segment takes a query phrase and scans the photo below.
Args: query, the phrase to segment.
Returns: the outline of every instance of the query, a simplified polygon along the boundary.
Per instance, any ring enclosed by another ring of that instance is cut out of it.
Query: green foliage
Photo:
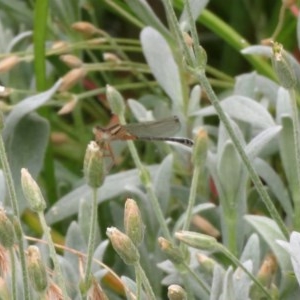
[[[16,247],[9,247],[7,258],[10,264],[0,292],[0,299],[36,299],[61,297],[75,299],[171,299],[175,288],[186,299],[298,299],[300,291],[299,249],[300,213],[300,145],[298,108],[300,85],[300,65],[294,55],[300,44],[300,23],[295,15],[299,10],[295,4],[285,8],[280,0],[272,1],[272,9],[262,0],[230,1],[212,1],[202,0],[176,1],[164,0],[151,6],[143,0],[70,1],[52,1],[40,3],[16,0],[0,0],[0,50],[1,110],[5,116],[0,142],[0,158],[3,171],[0,178],[1,202],[14,226]],[[97,156],[84,155],[94,127],[162,119],[173,115],[179,116],[181,126],[178,136],[194,138],[196,147],[192,148],[176,143],[133,141],[136,137],[120,130],[119,136],[129,140],[108,142],[106,135],[97,145]],[[48,205],[44,216],[44,204],[33,216],[21,185],[21,168],[27,169],[32,178],[25,188],[35,187]],[[37,246],[32,263],[45,277],[39,290],[29,281],[25,258],[25,249],[31,242]],[[126,196],[134,199],[130,208],[124,209]],[[262,37],[270,42],[260,45]],[[46,275],[44,265],[50,270]],[[129,236],[135,236],[133,243]]]

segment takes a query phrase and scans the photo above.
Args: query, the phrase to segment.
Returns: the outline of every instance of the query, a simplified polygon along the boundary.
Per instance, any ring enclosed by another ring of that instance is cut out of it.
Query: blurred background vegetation
[[[2,95],[1,108],[6,114],[25,98],[48,89],[60,78],[65,76],[70,69],[60,56],[67,53],[76,56],[82,63],[87,64],[87,73],[71,89],[56,94],[37,110],[38,114],[47,120],[50,126],[50,135],[46,136],[47,146],[39,152],[40,162],[34,175],[41,186],[49,208],[82,183],[83,158],[88,142],[93,138],[92,129],[96,124],[106,126],[118,120],[112,115],[106,98],[105,89],[107,83],[120,91],[125,99],[132,98],[137,99],[149,110],[160,116],[159,111],[169,104],[164,93],[151,75],[143,55],[139,37],[142,28],[149,24],[149,20],[132,9],[135,1],[112,0],[44,1],[16,0],[0,0],[0,61],[14,54],[21,58],[20,62],[7,72],[0,72],[0,83],[8,89],[8,95]],[[262,40],[272,39],[282,43],[287,51],[299,59],[299,51],[296,36],[298,10],[296,4],[284,9],[281,0],[210,0],[196,23],[200,41],[208,56],[207,74],[217,94],[224,95],[233,88],[235,77],[243,73],[255,71],[272,79],[276,78],[267,59],[244,56],[240,52],[245,46],[260,44]],[[170,151],[164,145],[136,143],[143,162],[150,165],[160,162]],[[110,171],[111,174],[135,168],[125,145],[119,144],[115,149],[117,162]],[[105,201],[99,205],[99,220],[101,235],[105,236],[106,227],[114,223],[116,217],[110,203]],[[41,232],[35,216],[23,205],[23,218],[29,235],[38,236]],[[68,225],[78,217],[73,215],[55,224],[53,233],[56,241],[63,243]],[[149,0],[148,3],[164,25],[168,24],[162,1]],[[189,180],[184,177],[192,172],[190,166],[182,168],[182,161],[176,165],[177,179],[185,186],[189,187]],[[173,0],[175,12],[179,15],[183,9],[183,1]],[[207,197],[213,200],[216,196],[213,184],[207,187]],[[175,205],[168,214],[176,219],[180,213]],[[186,88],[192,87],[195,81],[186,74]],[[129,109],[125,114],[128,122],[136,121]],[[122,68],[115,62],[119,59],[128,62],[127,67]],[[26,142],[20,140],[19,152],[26,151]],[[87,27],[80,27],[80,22],[92,23],[91,28]],[[156,95],[165,105],[159,105],[153,100]],[[109,264],[115,260],[108,254],[105,261]],[[204,94],[203,105],[208,104]],[[217,120],[213,118],[209,122],[216,124]],[[192,138],[192,131],[186,133]],[[123,193],[118,199],[124,199]],[[36,143],[42,142],[37,138]]]

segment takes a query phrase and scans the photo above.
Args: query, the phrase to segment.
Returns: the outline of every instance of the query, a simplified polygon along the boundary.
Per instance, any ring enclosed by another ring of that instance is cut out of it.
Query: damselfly
[[[117,124],[107,128],[103,128],[97,125],[93,130],[94,135],[95,133],[95,138],[98,144],[103,147],[103,146],[107,147],[109,151],[111,156],[113,157],[109,144],[110,141],[119,140],[133,140],[156,141],[169,141],[178,143],[189,146],[193,146],[193,141],[187,138],[177,137],[169,137],[177,132],[180,128],[180,122],[177,116],[167,118],[156,121],[150,121],[139,123],[134,123],[125,125]]]

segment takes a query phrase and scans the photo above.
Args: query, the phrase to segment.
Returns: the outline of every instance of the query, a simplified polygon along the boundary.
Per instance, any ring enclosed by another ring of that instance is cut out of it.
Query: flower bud
[[[205,255],[201,253],[197,253],[196,257],[200,265],[201,270],[204,270],[205,272],[206,273],[213,274],[214,268],[217,263],[216,262],[216,261]]]
[[[29,246],[27,250],[27,262],[28,272],[31,283],[33,287],[36,291],[41,293],[42,292],[47,288],[48,282],[47,274],[45,266],[42,261],[40,255],[40,253],[38,247],[34,246]]]
[[[202,128],[200,129],[199,129],[196,137],[196,141],[193,150],[192,157],[192,161],[194,165],[197,165],[204,166],[206,160],[208,148],[208,139],[207,132]]]
[[[4,73],[9,71],[10,70],[20,62],[20,57],[16,55],[12,55],[5,58],[0,61],[0,73]]]
[[[71,70],[62,78],[62,80],[59,89],[60,92],[62,92],[66,91],[70,89],[85,77],[86,73],[86,70],[82,68],[75,68]]]
[[[76,97],[73,95],[71,95],[71,99],[66,103],[62,106],[62,108],[58,111],[58,115],[62,115],[67,114],[73,111],[76,106],[77,102],[78,102]]]
[[[187,300],[187,294],[184,289],[180,286],[175,284],[173,284],[168,287],[168,296],[169,300]]]
[[[296,83],[296,78],[295,73],[291,65],[288,57],[286,53],[283,49],[282,45],[278,43],[274,43],[273,48],[273,54],[271,59],[272,61],[273,68],[278,78],[279,82],[284,88],[289,89],[295,87]]]
[[[175,232],[175,237],[184,243],[190,246],[198,249],[210,251],[217,250],[218,248],[218,243],[216,239],[207,235],[201,234],[196,232],[186,231]]]
[[[137,246],[143,241],[145,227],[142,221],[142,219],[140,211],[136,203],[133,199],[127,199],[125,205],[124,219],[124,223],[125,233],[129,236],[133,243]]]
[[[73,68],[77,68],[81,67],[83,63],[81,59],[74,55],[68,54],[64,54],[59,57],[61,61],[65,63],[68,67]]]
[[[13,247],[15,240],[14,228],[13,224],[9,218],[7,216],[3,208],[0,208],[0,243],[4,248],[8,249]]]
[[[40,189],[35,181],[31,176],[27,169],[22,168],[21,171],[21,183],[24,195],[29,204],[31,209],[36,212],[40,212],[44,211],[46,207],[46,203]]]
[[[131,265],[136,263],[140,259],[139,254],[137,249],[129,237],[114,227],[110,227],[109,229],[108,227],[106,233],[111,242],[113,247],[118,254],[126,264]]]
[[[93,142],[90,142],[87,148],[84,160],[84,173],[86,181],[89,186],[93,188],[99,188],[102,184],[105,178],[105,174],[104,163],[103,154],[98,145],[96,142],[92,141]]]
[[[118,116],[123,115],[125,111],[125,107],[124,100],[122,96],[116,89],[109,85],[107,85],[106,88],[106,93],[107,97],[112,113],[118,115]]]
[[[174,246],[171,242],[162,237],[159,237],[158,240],[159,245],[161,249],[167,256],[169,260],[176,264],[179,264],[184,262],[184,258],[179,248]]]
[[[112,62],[114,63],[118,63],[120,62],[120,58],[115,54],[114,53],[110,53],[106,52],[107,53],[103,53],[103,60],[106,61]]]
[[[199,215],[194,215],[192,218],[192,222],[195,227],[200,229],[201,231],[201,232],[213,237],[218,238],[220,237],[220,231],[214,226],[206,219]]]
[[[51,49],[54,50],[59,50],[60,53],[65,53],[69,51],[70,49],[69,44],[67,42],[63,41],[56,41],[52,44]]]
[[[184,40],[187,46],[190,48],[192,47],[194,43],[192,38],[191,37],[188,33],[184,31],[185,32],[182,32]]]
[[[71,27],[76,31],[80,33],[81,33],[86,36],[90,36],[96,33],[98,30],[94,25],[88,22],[81,21],[79,22],[73,23]]]

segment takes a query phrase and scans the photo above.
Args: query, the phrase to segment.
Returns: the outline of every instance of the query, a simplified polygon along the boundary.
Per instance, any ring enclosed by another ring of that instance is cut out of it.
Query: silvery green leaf
[[[142,30],[140,38],[141,40],[144,55],[149,66],[154,76],[160,85],[167,95],[171,98],[173,105],[175,114],[176,113],[183,110],[180,109],[182,107],[183,95],[182,87],[179,70],[170,47],[167,42],[164,38],[159,32],[154,29],[150,27],[147,27]]]
[[[282,126],[282,130],[279,137],[279,142],[280,154],[285,173],[287,178],[289,189],[292,194],[292,199],[297,196],[292,193],[297,190],[298,184],[297,166],[295,162],[297,161],[296,156],[295,149],[295,145],[293,132],[294,130],[293,126],[293,122],[290,116],[283,115],[281,119]]]
[[[5,120],[5,126],[3,132],[3,137],[7,145],[9,140],[13,138],[14,133],[16,125],[20,122],[23,117],[39,108],[49,100],[50,100],[59,87],[61,81],[58,81],[54,86],[45,92],[32,96],[28,97],[22,101],[15,105],[13,109]]]
[[[124,0],[127,4],[140,20],[146,25],[150,26],[154,28],[166,36],[170,34],[169,32],[159,19],[155,13],[153,11],[151,7],[146,0]]]
[[[269,112],[263,106],[252,99],[242,96],[235,95],[227,98],[220,102],[220,104],[223,109],[231,118],[239,120],[250,124],[256,128],[265,129],[271,126],[274,126],[275,124],[273,119]],[[209,106],[198,111],[193,114],[194,115],[208,116],[217,114],[213,106]]]
[[[80,185],[80,186],[64,196],[55,203],[49,210],[46,214],[46,220],[50,225],[66,218],[73,215],[78,212],[79,202],[81,198],[86,198],[91,200],[92,193],[90,188],[85,184]],[[126,189],[126,185],[139,185],[140,183],[139,174],[136,168],[131,170],[122,172],[116,174],[107,176],[102,186],[98,191],[98,204],[109,199],[117,196],[123,193]],[[152,176],[157,173],[158,168],[157,164],[152,166],[148,166],[147,168],[151,175]]]
[[[129,99],[128,98],[127,103],[131,111],[137,120],[140,122],[148,121],[153,120],[152,112],[147,110],[144,105],[143,105],[139,102],[133,99]]]
[[[195,21],[201,13],[202,11],[208,3],[208,0],[189,0],[190,7],[193,20]],[[182,24],[185,28],[185,30],[189,30],[190,26],[189,25],[188,26],[189,22],[187,7],[186,0],[184,6],[182,13],[180,17],[180,24]]]
[[[287,216],[291,217],[293,214],[293,210],[289,193],[287,189],[282,181],[281,177],[277,174],[271,166],[263,160],[257,157],[254,161],[255,168],[258,173],[258,175],[262,178],[279,202],[284,210]]]
[[[283,234],[280,230],[278,226],[272,219],[262,216],[246,215],[245,219],[256,231],[264,240],[269,246],[276,257],[281,269],[284,274],[292,271],[292,267],[289,256],[277,243],[276,240],[282,240],[286,241],[286,240]]]
[[[97,260],[102,263],[103,261],[103,257],[106,250],[109,244],[109,242],[108,240],[104,240],[98,245],[94,253],[93,258],[95,260]],[[96,262],[93,262],[92,267],[92,272],[96,272],[98,270],[102,268],[103,267]]]
[[[227,143],[228,140],[231,140],[225,127],[223,123],[221,123],[219,127],[218,141],[217,150],[218,153],[221,153],[225,143]],[[234,120],[232,120],[229,116],[228,119],[236,137],[237,137],[242,146],[245,147],[246,145],[243,135],[240,129]]]
[[[249,275],[244,272],[239,266],[235,271],[233,275],[233,283],[235,295],[234,299],[250,299],[249,295],[251,286],[252,286],[252,280],[249,276]],[[243,262],[243,266],[251,273],[253,273],[253,264],[251,260],[250,260]]]
[[[87,245],[83,237],[79,226],[78,226],[77,222],[73,221],[70,225],[67,231],[65,242],[65,245],[70,248],[81,252],[86,253]],[[78,266],[79,264],[79,259],[77,255],[72,253],[68,251],[65,251],[64,256],[67,261],[73,266]],[[79,281],[79,274],[77,273],[76,272],[77,276],[77,277]]]
[[[250,158],[250,159],[254,159],[263,149],[269,145],[270,141],[276,137],[280,132],[282,130],[282,126],[274,126],[266,129],[254,137],[246,147],[246,152]]]
[[[291,101],[289,92],[285,89],[281,87],[278,91],[277,96],[276,115],[276,122],[279,124],[281,124],[281,117],[285,115],[287,115],[292,116],[292,112]]]
[[[236,80],[234,88],[233,94],[248,97],[254,99],[256,94],[255,88],[256,86],[256,76],[257,76],[256,72],[250,72],[252,73],[243,74],[236,77]]]
[[[192,89],[190,95],[190,97],[188,107],[188,113],[191,114],[196,111],[200,109],[201,90],[201,88],[199,85],[195,85]]]
[[[156,196],[160,203],[161,209],[165,212],[168,206],[170,198],[170,183],[172,172],[173,159],[173,155],[170,154],[164,159],[159,168],[154,179],[154,188]]]
[[[255,46],[250,46],[245,48],[241,50],[241,53],[245,55],[259,55],[271,58],[273,52],[271,47],[267,46],[259,45],[253,45]]]
[[[19,205],[19,209],[21,213],[28,204],[24,197],[20,182],[20,172],[21,168],[27,168],[33,178],[37,177],[42,168],[50,131],[48,121],[36,114],[33,113],[24,117],[17,122],[14,127],[14,132],[10,138],[10,142],[6,146],[7,155],[14,182]]]
[[[242,170],[242,166],[241,161],[237,152],[231,141],[228,141],[224,146],[221,153],[219,153],[218,157],[219,159],[217,169],[218,174],[224,195],[224,199],[229,199],[233,201],[237,200],[236,197],[238,195],[238,191],[240,187],[241,182],[240,182]],[[236,204],[232,203],[227,203],[229,207],[236,206]],[[233,178],[236,180],[228,180],[228,178]]]
[[[285,241],[279,240],[277,242],[279,245],[289,253],[293,267],[295,275],[297,279],[297,280],[300,287],[300,254],[299,250],[300,244],[300,233],[293,231],[291,234],[289,243]]]
[[[253,272],[255,275],[258,271],[260,266],[261,261],[260,242],[257,234],[255,233],[254,233],[247,239],[246,244],[241,255],[240,260],[242,262],[244,262],[248,260],[251,260],[253,264]]]
[[[269,103],[271,103],[274,107],[276,104],[277,94],[279,87],[279,85],[275,82],[264,76],[260,75],[257,74],[256,79],[256,92],[261,94],[266,98],[268,99]]]
[[[121,279],[125,286],[125,289],[126,297],[128,300],[132,300],[132,294],[136,295],[137,288],[136,284],[133,280],[126,276],[121,276]],[[146,295],[142,289],[141,294],[141,299],[147,299]]]
[[[214,267],[213,278],[211,287],[210,300],[219,300],[222,292],[223,283],[225,272],[217,263]]]
[[[90,201],[90,199],[85,198],[81,198],[80,201],[78,212],[78,224],[80,228],[83,237],[87,245],[88,243],[89,235],[90,231],[91,217],[92,214],[91,210],[92,206],[92,201]],[[95,244],[97,245],[100,241],[100,237],[99,226],[96,226],[95,239]]]
[[[233,271],[232,267],[229,267],[225,274],[223,282],[222,293],[219,299],[222,300],[235,299],[234,295],[235,295],[233,280]]]

